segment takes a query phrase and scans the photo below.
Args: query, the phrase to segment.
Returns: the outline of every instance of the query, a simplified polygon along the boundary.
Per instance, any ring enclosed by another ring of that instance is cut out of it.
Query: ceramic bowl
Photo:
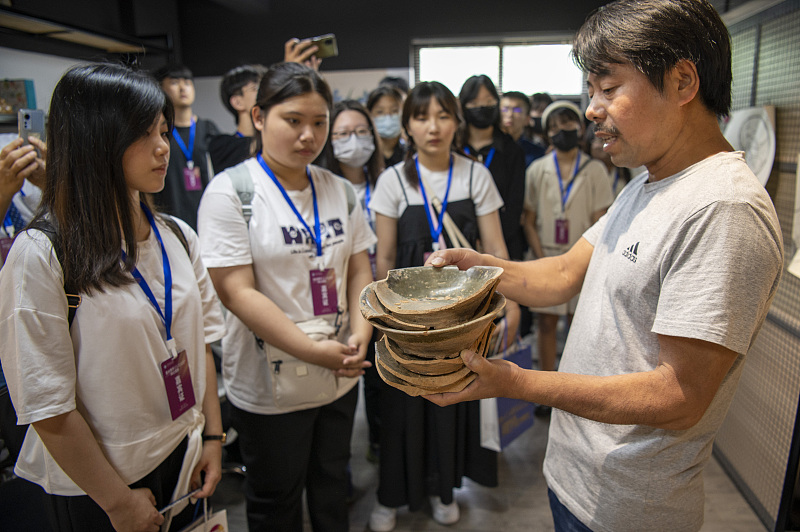
[[[391,315],[378,299],[374,291],[374,282],[365,286],[360,295],[359,305],[362,314],[367,321],[373,322],[377,321],[387,327],[404,330],[427,330],[432,327],[408,322],[398,319]]]
[[[436,389],[426,389],[409,383],[395,375],[386,369],[378,352],[376,350],[376,368],[381,379],[389,385],[398,389],[411,396],[428,395],[436,393],[457,392],[462,390],[477,377],[477,374],[471,372],[466,374],[464,377],[452,384],[440,387]]]
[[[377,322],[373,322],[374,326],[395,342],[404,353],[417,355],[426,358],[448,358],[473,345],[492,323],[494,319],[505,307],[506,299],[502,294],[495,292],[492,297],[488,310],[483,316],[455,326],[436,330],[416,331],[408,331],[387,327]]]
[[[503,269],[498,267],[477,266],[462,271],[453,265],[441,268],[427,267],[416,267],[390,270],[386,279],[373,283],[376,296],[381,303],[392,316],[405,322],[440,328],[470,320],[499,282]]]

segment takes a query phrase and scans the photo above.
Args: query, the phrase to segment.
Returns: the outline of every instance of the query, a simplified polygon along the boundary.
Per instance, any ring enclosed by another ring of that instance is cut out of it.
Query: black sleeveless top
[[[406,187],[411,185],[401,175],[396,168],[392,167],[401,186],[406,204],[406,208],[398,219],[397,230],[397,246],[395,264],[394,268],[403,268],[423,265],[425,260],[425,254],[433,251],[433,242],[424,205],[411,205],[406,194]],[[472,199],[472,185],[474,161],[470,164],[469,187],[469,199],[448,202],[446,210],[472,247],[475,248],[479,235],[475,205]],[[442,234],[448,247],[454,247],[444,229]]]

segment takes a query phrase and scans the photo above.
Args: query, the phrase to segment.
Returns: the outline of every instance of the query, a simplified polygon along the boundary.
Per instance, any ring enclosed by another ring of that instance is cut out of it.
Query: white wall
[[[404,77],[408,79],[409,73],[408,69],[369,69],[367,70],[354,70],[322,72],[323,76],[329,84],[334,94],[334,101],[339,101],[345,99],[358,99],[365,103],[368,93],[377,86],[380,79],[386,76]],[[203,118],[213,120],[222,132],[231,133],[235,132],[235,122],[233,117],[222,104],[219,94],[219,88],[222,77],[195,77],[196,100],[193,109],[197,115]]]
[[[36,98],[37,108],[49,111],[51,96],[56,84],[67,69],[80,61],[72,59],[0,47],[0,78],[7,79],[33,79]]]

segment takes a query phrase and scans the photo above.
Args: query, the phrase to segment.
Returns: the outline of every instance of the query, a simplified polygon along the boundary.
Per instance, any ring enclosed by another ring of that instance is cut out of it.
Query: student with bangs
[[[377,278],[385,278],[390,269],[423,265],[427,256],[433,251],[455,246],[430,202],[434,194],[441,200],[445,210],[473,247],[480,238],[485,252],[508,259],[499,213],[503,203],[490,173],[483,165],[455,151],[455,136],[462,119],[457,100],[445,86],[437,82],[425,82],[415,85],[403,107],[402,123],[409,140],[409,148],[404,161],[384,171],[379,179],[370,207],[376,214],[377,252]],[[416,511],[429,498],[435,520],[445,525],[457,522],[461,515],[453,491],[460,486],[464,475],[484,485],[497,485],[497,454],[480,447],[479,402],[467,403],[454,408],[438,408],[418,397],[412,397],[382,382],[380,411],[382,420],[380,478],[376,505],[370,517],[370,527],[375,532],[392,530],[396,524],[396,508],[405,505]],[[514,303],[508,309],[509,321],[518,320],[519,308]]]
[[[40,209],[28,229],[18,234],[0,276],[0,334],[0,356],[19,423],[30,423],[14,473],[41,486],[48,494],[48,508],[55,530],[178,530],[192,520],[193,508],[187,508],[188,498],[167,512],[158,510],[192,492],[198,498],[211,496],[221,477],[222,429],[214,366],[209,344],[223,336],[224,325],[213,287],[202,263],[195,233],[185,222],[157,213],[146,197],[163,189],[169,155],[169,133],[173,118],[172,104],[151,77],[117,65],[92,64],[70,68],[54,89],[49,114],[45,179]]]
[[[295,62],[273,64],[262,77],[251,117],[258,133],[256,156],[217,175],[204,194],[199,211],[199,229],[205,263],[227,313],[228,332],[223,341],[222,374],[247,475],[244,488],[249,531],[303,531],[303,493],[305,492],[313,531],[320,532],[348,531],[347,469],[358,390],[358,378],[370,364],[364,360],[373,329],[358,311],[359,294],[373,278],[367,250],[376,243],[351,183],[312,163],[320,155],[328,139],[332,96],[328,86],[315,70]],[[241,195],[249,184],[249,198]]]

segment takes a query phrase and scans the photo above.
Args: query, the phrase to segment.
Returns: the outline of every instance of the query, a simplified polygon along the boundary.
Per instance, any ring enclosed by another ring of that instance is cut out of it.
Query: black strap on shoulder
[[[471,162],[470,170],[469,189],[469,196],[471,200],[473,197],[472,191],[473,187],[473,174],[475,162],[473,159]]]
[[[402,177],[396,167],[397,166],[391,166],[394,171],[398,179],[402,193],[403,193],[406,204],[408,206],[410,205],[406,192],[405,188],[403,185]]]
[[[177,222],[169,215],[161,214],[161,220],[169,227],[179,240],[184,248],[187,254],[191,257],[191,253],[189,247],[188,242],[182,230]]]
[[[63,251],[54,226],[48,220],[39,219],[31,225],[31,229],[37,229],[46,235],[51,242],[56,256],[60,264],[63,264]],[[65,276],[64,290],[68,308],[68,326],[71,327],[75,317],[77,310],[81,303],[81,295],[73,287],[69,286]]]

